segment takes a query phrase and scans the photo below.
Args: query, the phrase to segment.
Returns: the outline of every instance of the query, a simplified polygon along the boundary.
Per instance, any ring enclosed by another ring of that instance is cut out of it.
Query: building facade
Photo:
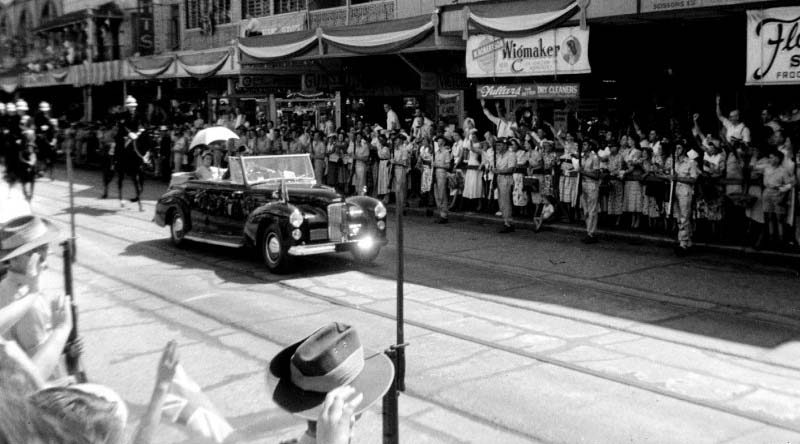
[[[87,107],[87,90],[108,89],[108,103],[94,104],[95,110],[104,110],[112,103],[121,104],[124,94],[134,93],[146,103],[176,99],[197,101],[208,119],[214,119],[220,104],[230,104],[253,116],[264,112],[274,121],[293,113],[314,121],[330,118],[342,126],[355,116],[378,122],[385,102],[407,115],[419,106],[431,116],[459,122],[467,115],[481,119],[479,98],[502,100],[508,108],[523,105],[535,108],[547,119],[566,124],[566,116],[576,111],[583,115],[613,115],[619,118],[641,109],[667,109],[673,114],[708,109],[716,92],[730,96],[731,105],[740,106],[779,99],[798,81],[789,78],[780,86],[751,87],[745,79],[747,60],[747,11],[794,6],[792,1],[710,0],[679,2],[664,0],[190,0],[10,0],[0,7],[0,55],[5,73],[0,76],[5,92],[35,94],[35,88],[62,86],[80,90]]]

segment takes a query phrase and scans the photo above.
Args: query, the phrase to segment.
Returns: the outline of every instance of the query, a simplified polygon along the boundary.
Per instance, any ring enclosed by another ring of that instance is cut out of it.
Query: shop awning
[[[225,63],[230,56],[230,50],[226,50],[214,52],[204,52],[193,54],[181,55],[177,56],[177,60],[178,66],[191,76],[198,78],[203,78],[212,76],[222,69]]]
[[[171,56],[169,57],[141,57],[128,59],[128,62],[132,70],[136,73],[146,78],[152,78],[157,77],[165,73],[172,65],[176,58]]]
[[[4,71],[0,72],[0,89],[10,94],[14,92],[20,85],[20,78],[23,71],[23,67],[16,65]]]
[[[25,73],[20,76],[20,86],[25,88],[44,87],[62,85],[69,85],[67,81],[70,69],[66,67],[64,68],[60,68],[40,73]]]
[[[75,86],[96,85],[101,85],[108,82],[119,81],[123,79],[122,72],[122,61],[118,60],[100,62],[71,66],[69,74],[67,78],[69,83]]]
[[[496,4],[476,4],[463,8],[467,18],[467,25],[464,30],[465,38],[468,33],[489,34],[498,37],[518,37],[532,35],[548,29],[557,27],[575,16],[589,2],[577,0],[542,0],[537,2],[513,3],[507,3],[500,6]]]
[[[91,17],[97,20],[115,19],[122,20],[124,17],[123,12],[115,2],[108,2],[95,8],[71,12],[54,18],[34,29],[34,32],[40,32],[62,28],[78,23],[84,22],[87,18]]]
[[[394,20],[363,25],[323,30],[321,36],[324,42],[350,52],[361,54],[380,54],[393,53],[411,46],[424,38],[434,30],[435,26],[430,14],[406,19]]]
[[[290,58],[298,60],[398,53],[440,50],[464,50],[464,43],[450,36],[437,36],[434,15],[425,15],[409,18],[348,27],[330,28],[320,28],[316,31],[307,31],[284,34],[247,37],[240,38],[238,46],[241,56],[241,64],[250,65]],[[323,52],[316,49],[321,41]]]
[[[238,47],[241,52],[243,63],[254,63],[277,60],[292,57],[305,51],[318,42],[318,34],[314,31],[301,31],[289,33],[248,37],[244,37],[239,39]]]

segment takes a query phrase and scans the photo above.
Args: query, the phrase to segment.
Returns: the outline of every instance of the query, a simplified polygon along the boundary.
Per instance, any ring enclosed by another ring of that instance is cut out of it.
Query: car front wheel
[[[186,226],[183,214],[181,210],[175,210],[172,214],[170,225],[170,235],[173,245],[177,246],[181,246],[185,243]]]
[[[264,230],[260,243],[260,248],[263,260],[270,271],[278,273],[286,271],[289,267],[290,257],[288,253],[288,249],[284,242],[281,230],[278,225],[273,223]]]

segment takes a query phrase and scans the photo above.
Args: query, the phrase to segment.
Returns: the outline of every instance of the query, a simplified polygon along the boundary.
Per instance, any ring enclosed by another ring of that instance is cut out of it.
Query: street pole
[[[69,200],[70,212],[70,250],[72,257],[73,262],[76,257],[76,245],[75,216],[74,201],[73,174],[72,151],[71,146],[67,144],[66,153],[66,165],[68,181]]]
[[[405,344],[404,335],[404,269],[403,208],[400,207],[405,203],[397,201],[395,206],[396,208],[397,240],[397,284],[396,293],[397,305],[396,309],[397,313],[397,335],[396,342],[397,352],[396,371],[397,391],[405,391],[404,377],[405,375],[405,357],[404,348]]]
[[[402,202],[398,199],[396,203],[396,240],[397,246],[396,295],[396,324],[397,332],[396,343],[384,352],[393,362],[395,370],[395,377],[388,391],[383,400],[383,444],[399,444],[399,423],[398,402],[399,392],[405,390],[404,380],[405,366],[405,358],[404,347],[406,346],[404,338],[404,267]]]

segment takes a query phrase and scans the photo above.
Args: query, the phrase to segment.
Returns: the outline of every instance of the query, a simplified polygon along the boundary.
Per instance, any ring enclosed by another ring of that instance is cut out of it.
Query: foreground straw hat
[[[56,241],[59,237],[60,231],[49,221],[40,217],[31,215],[26,215],[10,220],[0,228],[0,262],[4,262],[33,250],[43,245]]]
[[[279,407],[303,419],[316,421],[327,393],[338,387],[348,385],[363,395],[363,399],[354,412],[357,415],[367,409],[387,392],[394,377],[394,369],[390,360],[381,352],[371,351],[363,348],[355,328],[341,323],[331,323],[319,329],[306,338],[284,349],[273,358],[267,370],[267,380],[273,400]]]

